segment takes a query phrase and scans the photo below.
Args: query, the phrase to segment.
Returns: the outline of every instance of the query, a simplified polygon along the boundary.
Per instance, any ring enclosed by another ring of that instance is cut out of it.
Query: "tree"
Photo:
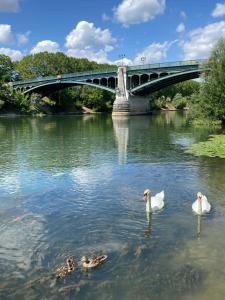
[[[167,108],[168,103],[170,107],[171,105],[175,108],[181,109],[185,107],[185,106],[189,106],[192,101],[192,98],[194,94],[198,94],[200,85],[199,82],[194,81],[192,80],[188,80],[165,88],[157,92],[153,95],[153,100],[152,107],[156,109]]]
[[[215,45],[212,51],[209,59],[205,66],[211,71],[204,72],[203,79],[199,95],[197,98],[197,105],[195,106],[196,112],[199,116],[200,114],[202,118],[208,118],[214,120],[220,120],[225,121],[225,39],[221,37]]]
[[[87,71],[92,70],[111,69],[116,67],[111,65],[105,64],[98,64],[95,62],[91,62],[87,59],[83,58],[78,58],[70,57],[61,52],[53,53],[46,52],[42,52],[32,55],[27,55],[21,60],[15,63],[15,68],[20,72],[22,79],[27,80],[25,79],[30,79],[42,76],[55,76],[58,74],[62,74],[78,72]]]
[[[112,107],[114,99],[114,95],[109,92],[96,88],[94,88],[86,86],[87,87],[83,87],[82,90],[80,97],[81,97],[81,101],[83,104],[83,105],[88,107],[97,111],[108,111],[112,109]]]
[[[13,64],[11,60],[8,56],[0,54],[0,82],[5,82],[10,81],[11,73],[13,70]]]

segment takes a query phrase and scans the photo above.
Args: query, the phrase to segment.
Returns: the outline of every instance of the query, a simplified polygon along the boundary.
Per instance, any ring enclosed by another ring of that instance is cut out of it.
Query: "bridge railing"
[[[127,66],[127,70],[138,70],[159,68],[174,67],[188,66],[195,65],[200,65],[207,60],[201,59],[197,60],[192,60],[182,61],[170,62],[160,63],[150,64],[131,66]],[[76,77],[81,77],[98,75],[102,75],[106,74],[108,75],[111,73],[117,73],[118,69],[116,67],[115,69],[105,70],[97,70],[81,72],[78,72],[66,74],[62,74],[60,80],[62,80],[63,80]],[[50,76],[40,77],[28,80],[18,81],[12,82],[12,86],[27,85],[32,84],[40,82],[48,82],[55,81],[59,80],[56,74],[56,76]]]
[[[167,62],[163,63],[147,64],[143,65],[129,66],[126,68],[129,70],[146,69],[162,68],[171,67],[179,67],[183,66],[198,65],[202,64],[202,63],[207,60],[204,59],[201,59],[197,60],[189,60],[185,61]]]
[[[100,71],[96,71],[80,72],[72,73],[61,75],[61,80],[71,78],[77,77],[88,76],[96,75],[113,73],[117,72],[117,67],[116,69],[104,70]],[[57,80],[57,75],[53,76],[46,76],[34,78],[33,79],[20,81],[16,81],[12,83],[13,85],[26,84],[30,84],[36,82],[46,81],[50,81]]]

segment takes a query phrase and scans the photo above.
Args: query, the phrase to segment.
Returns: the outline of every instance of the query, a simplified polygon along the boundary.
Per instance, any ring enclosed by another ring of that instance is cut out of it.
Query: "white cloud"
[[[68,49],[67,54],[71,56],[80,57],[84,57],[101,63],[108,62],[107,53],[113,50],[116,43],[116,39],[112,37],[111,32],[107,29],[101,30],[103,29],[95,27],[93,23],[89,23],[85,21],[80,21],[77,25],[67,36],[65,45]]]
[[[14,43],[13,42],[13,35],[11,31],[11,25],[5,24],[0,24],[0,43],[7,45]]]
[[[26,44],[28,42],[30,33],[32,32],[30,31],[28,31],[24,34],[17,34],[16,37],[17,35],[17,40],[19,45]]]
[[[133,65],[133,61],[125,57],[125,58],[114,61],[113,64],[117,64],[115,65],[119,66],[125,65],[123,66],[129,66]]]
[[[222,22],[213,23],[201,28],[198,28],[194,30],[189,33],[189,40],[184,42],[180,43],[180,45],[184,52],[184,59],[200,59],[207,58],[209,55],[212,48],[217,40],[221,37],[225,37],[225,21],[220,21]]]
[[[19,9],[19,0],[0,0],[0,13],[1,11],[4,12],[17,12]]]
[[[146,22],[153,19],[156,15],[163,14],[164,10],[165,10],[166,2],[165,0],[123,0],[123,2],[116,8],[115,9],[115,17],[118,22],[123,24],[124,26],[128,26],[131,24],[136,24],[144,22]]]
[[[213,11],[212,14],[213,17],[220,17],[225,15],[225,3],[217,3],[216,6]]]
[[[176,31],[180,33],[181,33],[185,31],[185,26],[183,22],[182,22],[177,26]]]
[[[44,51],[51,52],[56,52],[60,51],[59,48],[59,44],[50,40],[45,40],[38,42],[35,47],[32,48],[31,53],[31,54],[35,54],[41,52],[46,52]]]
[[[134,60],[134,64],[142,64],[143,59],[144,57],[145,63],[155,63],[160,62],[167,57],[167,52],[173,43],[177,42],[176,39],[175,41],[169,42],[167,41],[161,44],[162,43],[153,43],[151,44],[147,47],[140,53],[136,56]]]
[[[136,55],[136,57],[132,60],[125,57],[122,59],[117,60],[112,63],[115,64],[119,66],[123,65],[122,64],[127,66],[134,65],[148,64],[161,62],[162,60],[166,59],[168,50],[169,50],[172,45],[177,42],[177,40],[173,40],[175,41],[169,42],[167,41],[163,43],[153,43],[146,47],[143,51]]]
[[[8,48],[0,48],[0,53],[8,56],[14,61],[22,59],[23,55],[21,51],[17,50],[15,50]]]
[[[88,50],[84,50],[68,49],[67,53],[65,53],[69,56],[75,57],[78,58],[86,58],[90,60],[90,61],[94,61],[100,63],[109,63],[109,61],[107,57],[107,53],[105,51],[101,50],[97,52],[93,52]]]

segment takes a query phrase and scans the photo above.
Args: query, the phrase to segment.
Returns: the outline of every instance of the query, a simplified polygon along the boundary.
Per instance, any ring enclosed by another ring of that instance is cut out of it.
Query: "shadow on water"
[[[222,284],[225,279],[225,261],[220,251],[225,247],[223,236],[225,209],[224,160],[193,157],[184,153],[187,145],[206,139],[210,133],[217,133],[211,129],[194,129],[190,125],[185,114],[165,112],[151,116],[135,116],[127,118],[113,118],[109,116],[79,116],[35,118],[0,118],[0,196],[0,299],[75,299],[151,299],[197,299],[204,300],[214,292],[214,299],[222,300],[225,290]],[[68,255],[72,255],[77,263],[83,255],[95,255],[108,253],[109,259],[98,269],[85,272],[80,266],[69,276],[62,280],[55,280],[54,272],[58,266],[63,264]],[[145,214],[145,206],[142,195],[145,188],[151,188],[154,194],[164,189],[166,205],[162,212],[149,216]],[[191,205],[198,190],[204,191],[214,208],[213,213],[205,218],[197,218],[192,214]]]

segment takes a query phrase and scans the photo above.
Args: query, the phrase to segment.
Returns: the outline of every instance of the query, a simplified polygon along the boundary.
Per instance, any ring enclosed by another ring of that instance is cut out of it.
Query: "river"
[[[184,153],[188,146],[194,143],[206,140],[210,134],[222,133],[223,129],[203,128],[195,128],[190,125],[186,114],[177,112],[166,112],[154,115],[112,119],[110,115],[61,116],[42,117],[0,117],[0,299],[71,299],[112,300],[116,299],[187,300],[193,299],[204,300],[223,300],[225,293],[225,240],[224,236],[225,220],[225,160],[217,158],[197,157]],[[67,257],[72,256],[77,263],[83,255],[91,255],[108,254],[108,260],[98,268],[87,271],[79,265],[70,276],[56,280],[54,274],[57,267],[64,264]],[[142,192],[148,187],[154,193],[165,190],[165,208],[160,212],[153,214],[150,218],[146,216]],[[199,218],[192,213],[191,206],[199,190],[208,197],[213,209],[209,215]]]

